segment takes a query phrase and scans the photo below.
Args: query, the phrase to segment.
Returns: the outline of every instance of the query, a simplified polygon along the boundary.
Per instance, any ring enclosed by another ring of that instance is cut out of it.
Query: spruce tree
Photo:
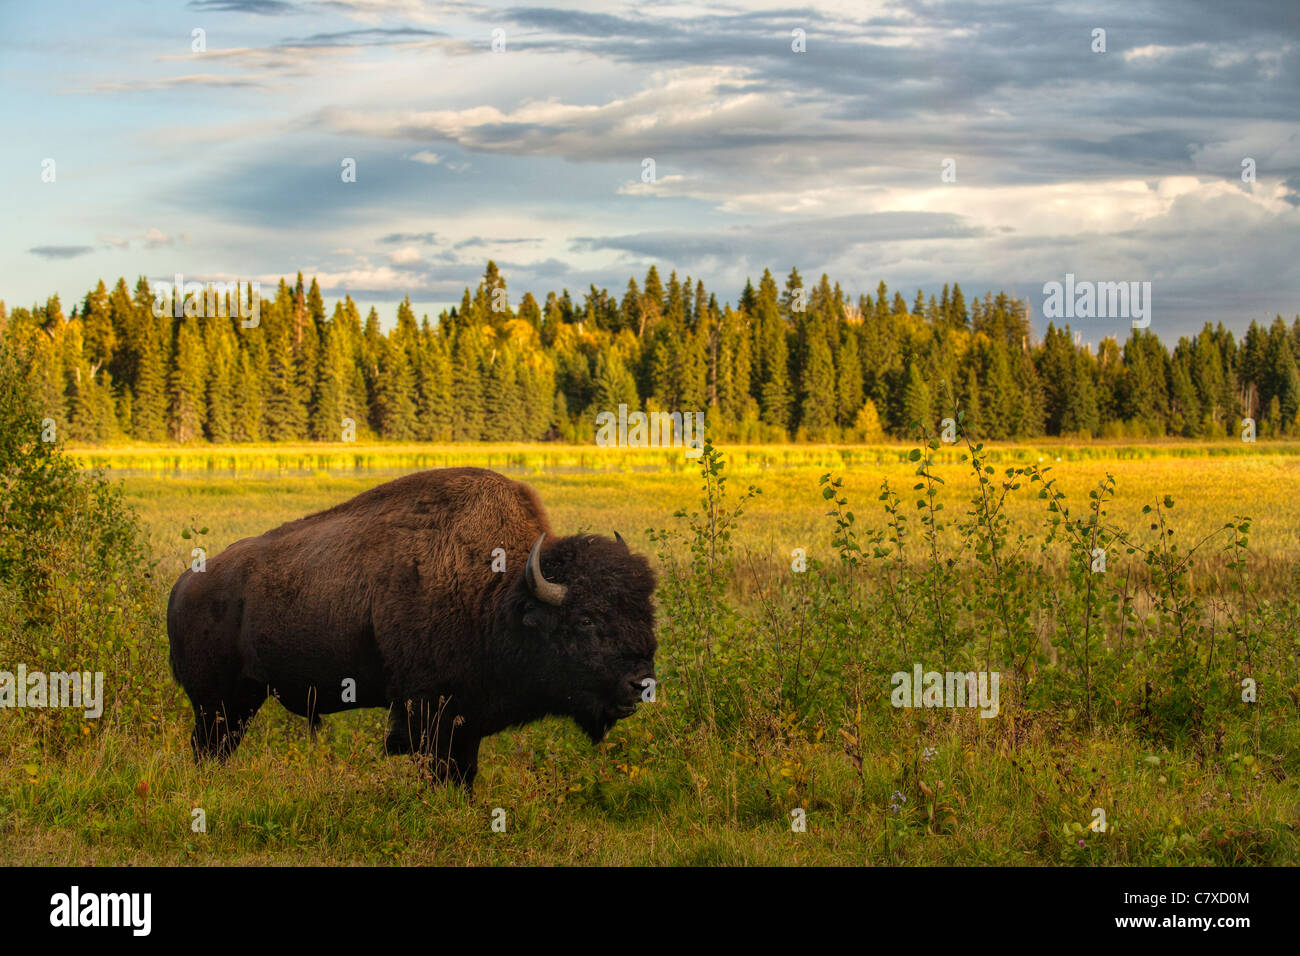
[[[154,442],[165,440],[167,433],[167,380],[163,357],[163,350],[153,322],[149,321],[146,328],[141,330],[140,352],[138,360],[135,391],[132,401],[132,436],[138,440]]]
[[[1198,398],[1186,361],[1173,362],[1170,379],[1170,415],[1169,426],[1173,434],[1185,437],[1195,437],[1199,431],[1201,420],[1201,412]]]
[[[1060,419],[1059,434],[1078,434],[1084,437],[1092,437],[1099,434],[1101,422],[1096,392],[1088,362],[1084,353],[1074,352],[1069,369],[1069,394]]]
[[[489,362],[484,379],[484,422],[483,439],[489,441],[520,441],[524,437],[523,420],[523,405],[518,382],[517,361],[511,349],[499,349]]]
[[[476,441],[481,439],[484,429],[485,406],[476,333],[473,328],[464,328],[458,336],[452,352],[452,392],[454,412],[452,423],[452,440],[457,441]]]
[[[452,372],[451,359],[446,339],[436,336],[431,331],[422,336],[421,357],[417,378],[417,431],[423,440],[446,442],[451,440],[453,407],[452,394]]]
[[[604,351],[597,355],[595,377],[595,396],[589,413],[593,415],[603,411],[610,411],[617,415],[619,404],[626,404],[631,411],[641,408],[634,379],[617,351]]]
[[[720,329],[718,391],[718,402],[722,415],[731,422],[738,422],[745,417],[753,401],[750,395],[752,369],[752,337],[747,312],[732,310],[728,304],[723,311]]]
[[[978,377],[975,367],[969,366],[965,373],[959,401],[959,407],[963,414],[962,429],[977,439],[985,437],[983,404]]]
[[[776,284],[769,271],[765,270],[758,293],[756,322],[757,348],[761,363],[758,378],[758,396],[761,418],[764,423],[786,430],[790,427],[791,403],[791,390],[789,376],[787,330],[779,311]]]
[[[540,440],[546,437],[551,428],[556,399],[556,391],[553,371],[549,365],[549,360],[537,352],[526,352],[520,358],[519,385],[523,410],[524,440]]]
[[[807,366],[804,371],[800,410],[800,427],[811,440],[826,440],[837,416],[838,400],[832,354],[823,336],[818,334],[810,337]]]
[[[241,349],[238,356],[235,378],[236,399],[232,419],[232,439],[237,442],[257,442],[263,440],[264,396],[262,372],[256,349]]]
[[[966,308],[965,301],[959,283],[954,283],[950,308],[950,323],[957,327],[965,327],[969,325],[970,321]]]
[[[376,406],[377,430],[383,439],[399,441],[409,441],[415,437],[416,414],[415,405],[412,399],[414,380],[405,349],[398,343],[385,339],[380,359],[379,378],[379,388]]]
[[[104,282],[100,279],[95,290],[86,296],[81,313],[82,337],[82,353],[94,375],[111,364],[116,348],[116,335],[108,292]]]
[[[299,376],[294,360],[291,325],[269,329],[267,379],[264,412],[266,437],[273,441],[290,441],[305,437],[307,421],[307,410],[300,391]]]
[[[1010,360],[1005,344],[1000,342],[993,342],[988,345],[983,386],[981,393],[983,404],[984,435],[991,439],[1003,439],[1011,436],[1015,430],[1016,410],[1016,386],[1012,374]]]
[[[928,432],[933,432],[935,424],[933,417],[931,392],[916,363],[912,362],[908,367],[907,376],[902,399],[902,420],[899,424],[899,433],[906,437],[915,437],[918,424]]]
[[[846,326],[842,328],[837,373],[837,423],[843,427],[851,427],[864,399],[862,366],[859,354],[858,336],[852,327]]]
[[[204,350],[208,360],[209,370],[206,395],[206,420],[204,424],[204,433],[208,440],[215,443],[229,443],[234,437],[235,394],[237,369],[237,349],[233,331],[228,324],[217,320],[211,320],[206,323]]]
[[[346,416],[344,410],[345,387],[347,375],[347,363],[344,348],[345,330],[330,325],[324,331],[311,407],[310,426],[311,437],[318,441],[340,441],[343,433],[343,420]]]
[[[206,417],[206,381],[202,332],[199,324],[201,320],[181,317],[177,322],[175,356],[168,383],[168,410],[169,436],[174,441],[185,443],[203,438],[202,428]]]

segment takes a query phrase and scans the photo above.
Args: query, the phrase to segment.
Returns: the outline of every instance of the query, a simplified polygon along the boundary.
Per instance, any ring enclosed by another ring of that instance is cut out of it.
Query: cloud
[[[767,144],[784,143],[801,119],[780,99],[730,91],[747,71],[740,67],[686,68],[654,75],[641,91],[594,105],[562,102],[556,99],[524,102],[509,111],[488,105],[446,110],[361,111],[333,106],[316,113],[315,124],[338,133],[421,142],[449,142],[469,151],[512,155],[559,156],[579,163],[615,159],[640,165],[642,157]]]
[[[825,262],[880,243],[941,239],[969,239],[985,236],[984,229],[952,214],[936,212],[887,212],[875,214],[809,218],[730,227],[722,230],[676,229],[598,237],[576,237],[571,244],[575,251],[613,250],[630,254],[643,260],[678,263],[689,269],[692,263],[744,262],[757,269],[797,259],[803,262]]]
[[[1294,311],[1300,277],[1283,255],[1300,244],[1300,44],[1295,43],[1300,7],[1261,0],[1146,0],[1140,7],[1111,0],[1087,12],[1065,2],[821,0],[801,6],[770,0],[734,5],[702,2],[584,3],[574,9],[409,0],[199,0],[187,9],[218,14],[227,48],[192,56],[185,41],[159,56],[148,31],[124,18],[117,44],[53,71],[54,86],[89,86],[93,92],[172,91],[165,97],[113,97],[115,186],[130,202],[116,227],[86,212],[85,235],[114,229],[133,238],[98,240],[143,257],[153,249],[137,223],[192,219],[196,254],[295,270],[316,261],[348,289],[458,297],[460,286],[476,283],[484,257],[525,250],[537,260],[512,264],[511,290],[623,285],[652,260],[738,292],[745,276],[792,266],[871,290],[879,279],[915,288],[960,279],[963,286],[1031,290],[1064,273],[1153,278],[1168,322],[1174,302],[1188,322],[1207,316],[1230,323],[1249,307]],[[344,156],[358,160],[358,183],[341,184],[338,162]],[[489,30],[499,24],[507,31],[507,53],[488,52]],[[1091,30],[1106,27],[1109,53],[1091,53]],[[790,50],[794,27],[807,30],[807,53]],[[957,182],[940,182],[940,163],[955,158]],[[20,48],[15,69],[47,69]],[[656,161],[656,182],[639,181],[644,158]],[[1258,182],[1240,180],[1245,157],[1255,161]],[[195,194],[222,197],[196,209]]]
[[[190,0],[189,8],[203,12],[234,12],[268,16],[289,14],[300,11],[299,5],[281,0]]]
[[[173,244],[173,238],[155,227],[152,227],[141,237],[146,247],[153,249]]]
[[[41,246],[28,249],[28,253],[47,259],[70,259],[86,255],[94,251],[94,246]]]
[[[653,182],[647,182],[640,180],[628,182],[620,185],[617,190],[618,194],[625,195],[645,196],[684,195],[685,191],[679,193],[675,187],[686,185],[690,180],[687,176],[680,174],[669,174],[662,176],[657,176]]]
[[[405,246],[388,254],[389,261],[392,265],[401,266],[407,266],[421,262],[423,258],[423,253],[417,248],[413,246]]]
[[[239,47],[211,48],[200,54],[190,52],[161,55],[155,58],[159,62],[181,62],[192,63],[197,59],[216,65],[232,65],[261,76],[249,76],[264,81],[276,77],[307,76],[317,72],[333,69],[337,61],[350,55],[353,50],[345,47],[296,47],[281,44],[267,47]]]
[[[416,233],[399,233],[388,234],[380,238],[379,242],[386,244],[407,243],[414,243],[435,244],[437,240],[436,234],[432,232]]]
[[[334,47],[381,46],[404,43],[425,38],[446,38],[446,34],[442,32],[410,27],[397,28],[371,28],[315,34],[304,38],[284,40],[280,45],[284,47],[310,48],[319,47]]]
[[[427,165],[439,165],[452,172],[462,172],[470,168],[469,163],[448,162],[445,156],[428,151],[420,151],[408,157],[412,161]]]
[[[457,250],[468,248],[478,248],[505,245],[540,243],[543,239],[537,238],[494,238],[473,237],[454,243],[453,248]]]
[[[188,234],[182,234],[178,237],[163,232],[156,227],[150,227],[143,235],[126,237],[107,235],[101,235],[97,237],[105,246],[121,250],[130,249],[133,243],[138,247],[142,246],[148,249],[157,249],[175,245],[178,240],[185,242],[189,240]]]
[[[256,77],[210,73],[200,73],[133,81],[101,81],[88,88],[72,88],[60,89],[60,93],[92,94],[166,90],[188,87],[256,88],[266,85]]]
[[[1282,199],[1293,206],[1300,206],[1300,175],[1294,175],[1287,179],[1284,184],[1287,191],[1283,194]]]

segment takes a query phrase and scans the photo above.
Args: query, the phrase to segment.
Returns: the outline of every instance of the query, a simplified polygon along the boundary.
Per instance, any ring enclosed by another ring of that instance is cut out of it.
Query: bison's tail
[[[177,611],[177,596],[182,583],[189,572],[188,568],[178,579],[170,592],[166,615],[166,620],[169,643],[169,662],[172,675],[178,684],[183,684],[181,679],[179,653],[181,641]]]

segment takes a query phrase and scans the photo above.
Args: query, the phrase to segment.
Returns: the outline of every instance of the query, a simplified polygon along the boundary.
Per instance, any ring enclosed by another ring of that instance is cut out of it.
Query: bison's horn
[[[614,532],[614,536],[617,542],[621,544],[626,548],[627,546],[626,542],[616,529]]]
[[[525,569],[525,576],[528,587],[537,599],[549,604],[557,606],[561,605],[567,593],[567,586],[547,581],[540,568],[540,549],[545,536],[544,532],[536,541],[532,547]]]

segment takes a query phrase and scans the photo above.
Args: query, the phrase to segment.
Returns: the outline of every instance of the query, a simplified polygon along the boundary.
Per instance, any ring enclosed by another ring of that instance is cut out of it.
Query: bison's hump
[[[477,467],[457,467],[422,471],[386,482],[333,507],[285,524],[268,533],[272,535],[287,534],[307,526],[331,523],[345,523],[362,532],[370,522],[379,522],[394,527],[438,529],[473,521],[483,530],[520,525],[539,526],[549,533],[549,524],[545,510],[530,487],[491,470]]]

